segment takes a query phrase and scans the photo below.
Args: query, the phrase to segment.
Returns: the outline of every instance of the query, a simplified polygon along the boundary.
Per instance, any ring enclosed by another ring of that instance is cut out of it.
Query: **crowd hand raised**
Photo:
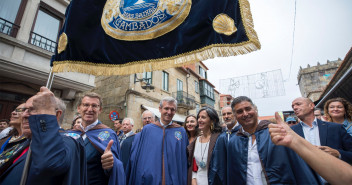
[[[105,150],[103,155],[101,157],[102,168],[105,170],[108,170],[112,168],[113,166],[114,160],[113,155],[111,151],[112,143],[113,145],[113,140],[110,140]]]
[[[340,155],[339,151],[334,149],[327,146],[318,146],[319,149],[329,154],[338,158],[340,157]]]
[[[49,89],[45,87],[41,87],[39,92],[34,96],[33,97],[33,107],[31,108],[30,109],[32,115],[37,114],[41,114],[56,115],[57,103],[54,95]]]
[[[289,147],[291,146],[294,140],[297,135],[288,125],[288,124],[283,121],[280,115],[279,115],[277,111],[275,114],[275,117],[277,124],[269,124],[269,132],[273,143],[277,145],[281,145]]]

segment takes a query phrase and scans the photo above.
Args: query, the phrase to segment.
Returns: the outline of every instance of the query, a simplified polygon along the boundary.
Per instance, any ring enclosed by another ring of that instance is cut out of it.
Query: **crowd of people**
[[[98,116],[102,111],[103,103],[100,95],[91,92],[83,95],[79,100],[77,111],[70,130],[63,130],[61,126],[66,108],[62,100],[56,97],[49,89],[42,87],[38,93],[16,108],[11,114],[11,120],[0,120],[0,184],[59,184],[82,185],[88,184],[133,185],[145,184],[152,185],[187,185],[266,184],[352,184],[352,114],[352,104],[342,98],[335,98],[327,101],[324,107],[324,115],[310,99],[301,97],[292,100],[292,108],[296,117],[287,117],[285,122],[276,112],[274,120],[259,120],[257,107],[251,99],[245,96],[236,97],[229,106],[223,107],[221,111],[222,121],[214,108],[208,107],[201,108],[196,115],[187,115],[182,126],[172,120],[177,110],[177,100],[171,97],[164,97],[159,104],[160,117],[156,117],[153,112],[146,110],[141,114],[142,128],[134,129],[134,119],[128,118],[114,120],[113,130],[98,120]]]

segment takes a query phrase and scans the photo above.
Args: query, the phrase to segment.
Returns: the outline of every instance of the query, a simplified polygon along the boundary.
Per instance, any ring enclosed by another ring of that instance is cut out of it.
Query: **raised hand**
[[[57,103],[54,95],[49,89],[45,87],[41,87],[39,92],[34,96],[32,98],[33,100],[32,107],[29,107],[31,114],[32,115],[39,114],[43,114],[56,115]]]
[[[279,115],[277,111],[275,114],[275,118],[277,122],[277,124],[269,124],[269,132],[273,143],[277,145],[290,146],[292,143],[294,139],[294,138],[298,136],[282,119],[280,115]]]
[[[113,166],[114,160],[113,155],[111,151],[111,148],[113,144],[113,140],[110,140],[105,150],[103,155],[101,157],[102,168],[105,170],[108,170],[112,168]]]

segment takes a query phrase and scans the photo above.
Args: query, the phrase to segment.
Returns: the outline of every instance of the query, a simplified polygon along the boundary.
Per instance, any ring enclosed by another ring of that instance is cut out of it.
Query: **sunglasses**
[[[289,121],[286,123],[291,124],[295,124],[297,122],[295,121]]]

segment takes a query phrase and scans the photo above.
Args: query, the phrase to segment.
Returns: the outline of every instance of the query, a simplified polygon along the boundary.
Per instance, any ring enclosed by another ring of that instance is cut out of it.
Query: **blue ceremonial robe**
[[[228,137],[226,132],[223,132],[218,138],[217,140],[214,148],[212,157],[208,171],[208,181],[210,185],[226,185],[227,183],[227,167],[226,169],[227,163],[227,149]]]
[[[32,134],[32,140],[31,144],[32,156],[26,184],[31,185],[59,185],[63,184],[68,185],[83,185],[87,184],[85,154],[81,138],[76,140],[70,137],[60,135],[56,116],[50,115],[33,115],[29,117],[29,123]],[[26,152],[0,176],[0,184],[9,185],[15,185],[20,184],[21,176],[24,166],[26,160],[27,152]]]
[[[162,127],[158,121],[157,123],[144,126],[143,130],[135,136],[132,146],[130,161],[127,167],[127,177],[129,185],[139,185],[143,184],[148,185],[159,185],[163,184],[186,185],[187,183],[187,153],[186,148],[188,144],[188,138],[184,128],[175,123],[173,123],[166,128]]]
[[[304,184],[320,184],[320,180],[306,163],[292,150],[286,147],[275,145],[271,140],[267,125],[271,122],[263,120],[258,125],[254,134],[256,139],[259,157],[267,183],[270,184],[295,184],[299,185]],[[236,135],[231,138],[227,146],[227,184],[231,185],[235,184],[242,185],[247,183],[248,148],[249,136],[243,133],[243,130],[239,130]],[[226,169],[226,166],[222,167]]]
[[[120,158],[119,154],[120,150],[118,139],[118,137],[114,131],[105,125],[100,122],[95,127],[85,133],[88,140],[85,140],[85,142],[91,142],[89,143],[85,143],[88,147],[89,155],[98,155],[96,153],[92,154],[94,152],[94,149],[98,150],[101,156],[104,152],[110,140],[113,140],[114,142],[111,148],[113,155],[114,161],[113,168],[110,170],[105,172],[109,175],[108,185],[125,185],[125,174],[122,162],[119,160]],[[83,135],[85,131],[81,130],[74,130],[67,133],[74,137],[76,136],[73,134]],[[87,166],[88,169],[90,169],[98,166],[101,167],[101,162],[97,160],[95,166]],[[93,183],[94,179],[90,179],[90,177],[88,174],[88,183]],[[87,173],[95,173],[91,171]]]

